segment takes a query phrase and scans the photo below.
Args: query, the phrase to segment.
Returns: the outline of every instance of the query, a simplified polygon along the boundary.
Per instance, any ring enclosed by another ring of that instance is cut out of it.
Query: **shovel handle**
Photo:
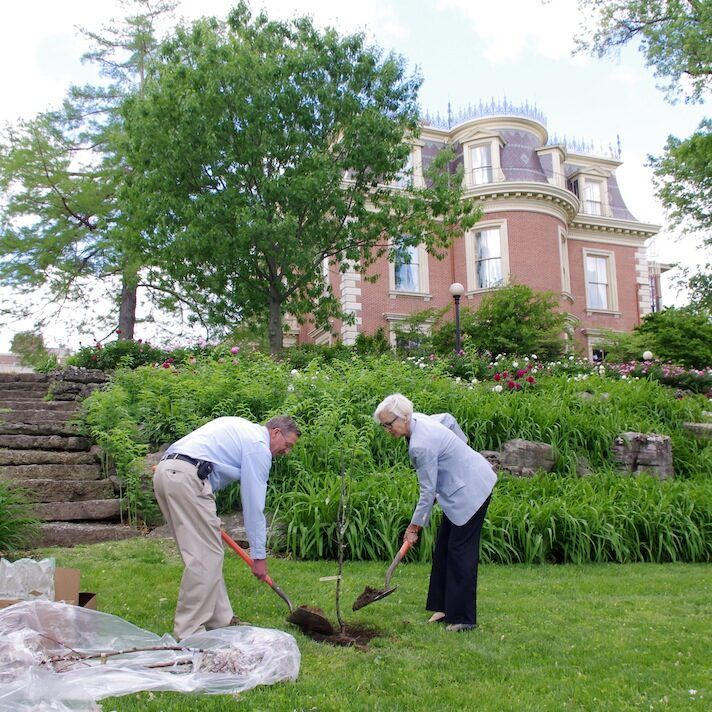
[[[387,590],[390,586],[390,579],[396,567],[404,557],[411,547],[412,545],[410,541],[406,540],[401,547],[393,560],[386,573],[385,580],[385,587]]]
[[[239,546],[225,531],[221,529],[221,536],[223,541],[238,554],[251,569],[253,565],[253,560],[242,547]],[[278,585],[277,585],[268,574],[264,580],[280,597],[288,604],[290,612],[294,610],[294,607],[291,601]]]

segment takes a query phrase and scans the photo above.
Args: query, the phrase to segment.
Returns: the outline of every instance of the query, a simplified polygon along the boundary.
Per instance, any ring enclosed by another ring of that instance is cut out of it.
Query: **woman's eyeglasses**
[[[387,422],[385,421],[381,421],[380,424],[383,427],[389,430],[390,430],[395,422],[395,421],[399,419],[399,416],[395,416],[392,420]]]

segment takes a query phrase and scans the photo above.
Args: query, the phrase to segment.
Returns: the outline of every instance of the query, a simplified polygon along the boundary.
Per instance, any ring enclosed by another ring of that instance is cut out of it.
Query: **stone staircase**
[[[77,385],[60,377],[61,388],[68,400],[45,400],[49,390],[55,385],[56,377],[45,374],[23,373],[0,373],[0,479],[23,491],[32,505],[34,515],[41,521],[40,534],[33,546],[64,546],[122,539],[139,535],[138,531],[120,523],[120,501],[110,480],[102,475],[97,446],[88,438],[80,436],[72,420],[79,408],[79,398],[86,393],[86,383]]]

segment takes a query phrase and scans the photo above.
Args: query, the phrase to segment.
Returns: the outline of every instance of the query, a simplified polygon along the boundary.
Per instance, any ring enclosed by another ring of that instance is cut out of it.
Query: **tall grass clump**
[[[482,536],[482,557],[484,561],[499,563],[670,562],[712,562],[712,489],[707,482],[660,481],[648,475],[629,477],[608,473],[585,478],[553,476],[543,474],[531,479],[502,478],[495,489]]]
[[[23,496],[21,490],[13,489],[6,483],[0,480],[0,553],[5,554],[20,550],[27,547],[38,531],[39,521],[31,514],[31,506]]]

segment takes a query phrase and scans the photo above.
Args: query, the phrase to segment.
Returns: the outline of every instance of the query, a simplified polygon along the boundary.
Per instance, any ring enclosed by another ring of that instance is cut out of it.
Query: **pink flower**
[[[167,362],[163,362],[162,367],[166,369],[170,368],[171,366],[171,364],[170,363],[166,361]]]
[[[230,350],[233,355],[239,353],[240,349],[240,347],[236,345],[234,346],[232,346]]]
[[[509,380],[507,384],[508,388],[511,389],[515,389],[517,385],[513,380]]]
[[[527,371],[525,370],[518,370],[516,374],[518,379],[526,375]]]
[[[535,378],[531,376],[530,376],[525,380],[529,383],[532,384],[536,383]]]
[[[499,381],[501,380],[502,376],[500,373],[495,373],[493,377],[494,380],[498,382]]]

